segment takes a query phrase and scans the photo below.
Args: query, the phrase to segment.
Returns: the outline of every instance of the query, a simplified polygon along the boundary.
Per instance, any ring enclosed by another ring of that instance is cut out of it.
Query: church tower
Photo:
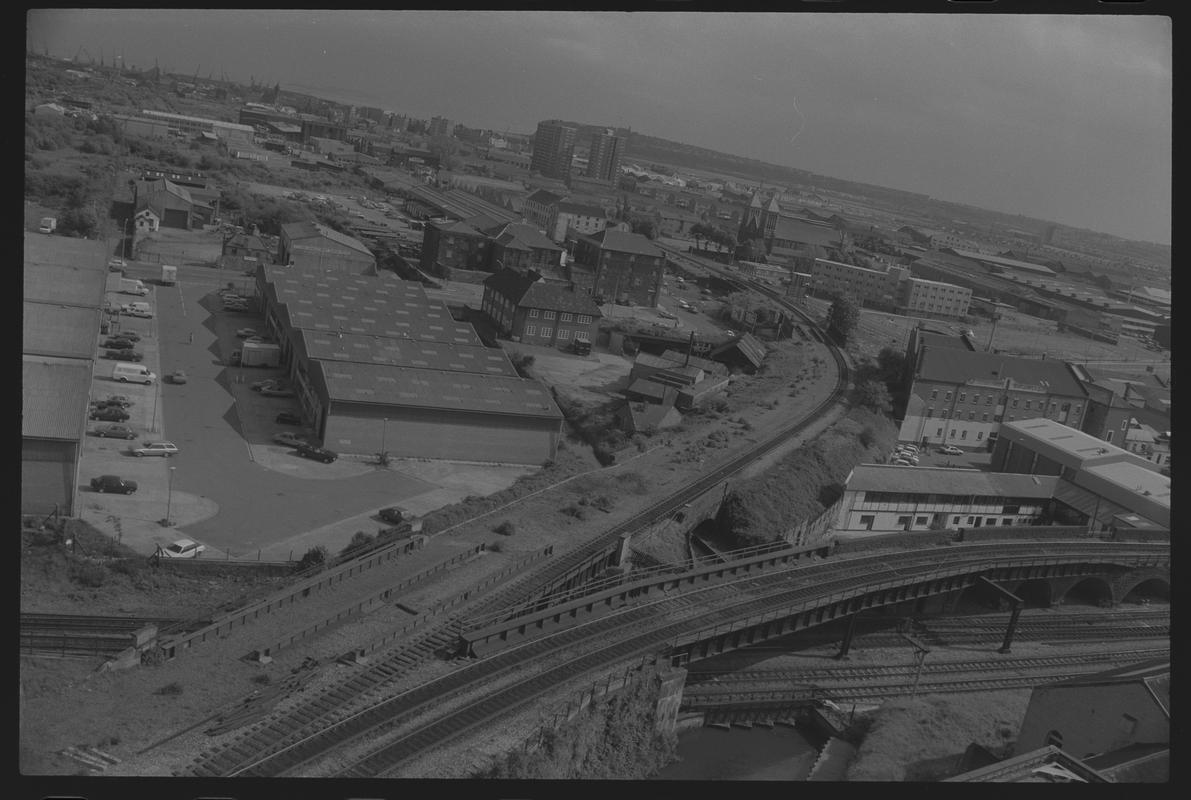
[[[738,241],[743,242],[760,237],[763,223],[763,208],[759,193],[754,193],[749,207],[742,221],[737,237]]]
[[[777,221],[781,214],[780,208],[777,202],[775,193],[771,198],[762,215],[763,238],[768,242],[774,237]]]

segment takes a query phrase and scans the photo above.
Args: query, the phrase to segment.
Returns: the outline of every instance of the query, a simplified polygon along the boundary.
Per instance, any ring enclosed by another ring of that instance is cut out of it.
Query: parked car
[[[195,558],[205,551],[205,546],[188,539],[180,539],[163,548],[159,548],[158,552],[162,557],[171,558]]]
[[[126,425],[116,424],[110,424],[98,427],[95,431],[95,435],[101,438],[121,438],[129,440],[136,438],[136,434],[134,430]]]
[[[952,445],[945,445],[939,449],[939,452],[946,455],[963,455],[964,451],[959,447]]]
[[[591,353],[591,345],[590,341],[579,339],[575,339],[572,344],[571,348],[574,353],[580,355],[587,355]]]
[[[136,343],[142,340],[141,335],[135,331],[131,330],[122,330],[112,334],[110,338],[130,341]]]
[[[128,266],[123,259],[118,258],[113,258],[109,260],[108,265],[110,271],[119,271]]]
[[[123,395],[110,395],[102,400],[96,400],[92,401],[92,405],[109,406],[113,405],[124,408],[129,407],[135,403],[128,397]]]
[[[134,350],[114,349],[107,349],[101,354],[101,358],[129,362],[139,362],[143,360],[143,353]]]
[[[284,431],[273,435],[272,439],[275,443],[292,447],[297,447],[307,443],[304,439],[295,433]]]
[[[665,319],[676,320],[678,319],[676,315],[664,309],[658,309],[657,314],[661,317]]]
[[[244,339],[245,343],[270,343],[274,341],[273,339],[267,336],[257,335],[249,336]]]
[[[288,382],[281,378],[269,378],[253,382],[250,386],[251,389],[258,392],[265,388],[284,388],[289,386]]]
[[[124,315],[143,318],[153,318],[153,312],[147,308],[137,306],[134,304],[129,304],[121,307],[120,313]]]
[[[90,485],[93,490],[100,493],[116,492],[127,494],[131,494],[137,490],[137,482],[123,479],[115,475],[103,475],[90,480]]]
[[[130,415],[126,411],[121,408],[115,407],[106,407],[104,408],[93,408],[90,414],[90,419],[109,422],[123,422],[129,419]]]
[[[328,463],[335,461],[337,457],[336,453],[330,450],[308,443],[303,443],[296,448],[296,453],[303,457]]]
[[[134,350],[135,344],[131,339],[125,338],[108,338],[100,345],[105,348]]]
[[[917,455],[920,452],[918,447],[914,445],[910,444],[899,444],[896,449],[904,450],[913,453]]]
[[[151,456],[157,456],[170,457],[180,451],[172,442],[146,442],[143,446],[132,450],[133,455],[138,457]]]
[[[188,380],[187,374],[182,370],[177,370],[165,376],[167,381],[174,384],[185,384]]]
[[[682,309],[689,310],[691,305],[685,300],[678,300],[678,304]]]
[[[378,515],[381,520],[391,524],[396,525],[404,521],[407,513],[399,507],[387,507],[379,510]]]
[[[257,331],[250,327],[243,327],[245,328],[238,329],[235,333],[236,336],[240,338],[246,338],[251,337],[257,335]]]
[[[292,388],[285,386],[266,386],[259,389],[261,396],[274,397],[285,397],[287,398],[296,396],[295,392]]]
[[[278,413],[274,421],[279,424],[300,425],[302,424],[302,419],[300,415],[291,411],[283,411]]]

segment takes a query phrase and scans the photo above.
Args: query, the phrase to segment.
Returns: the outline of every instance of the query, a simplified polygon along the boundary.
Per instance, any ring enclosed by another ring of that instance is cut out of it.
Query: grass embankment
[[[855,466],[889,451],[897,437],[896,427],[888,418],[865,409],[856,408],[805,446],[785,457],[764,474],[741,482],[727,496],[718,517],[721,534],[734,547],[748,547],[781,538],[783,532],[805,521],[818,517],[841,496],[847,477]]]
[[[486,779],[608,779],[627,780],[647,778],[674,760],[677,744],[677,737],[672,731],[662,732],[656,729],[656,712],[661,682],[654,672],[636,676],[621,692],[597,700],[573,719],[554,730],[544,731],[537,747],[529,751],[519,749],[509,753],[475,777]]]

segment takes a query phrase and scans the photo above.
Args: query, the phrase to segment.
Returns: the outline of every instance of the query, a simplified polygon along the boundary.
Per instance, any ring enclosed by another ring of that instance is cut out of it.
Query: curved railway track
[[[1047,543],[965,545],[940,551],[937,547],[904,553],[892,568],[889,553],[836,559],[708,586],[673,596],[623,607],[598,618],[526,642],[459,669],[439,679],[373,705],[311,732],[280,720],[271,753],[225,751],[225,755],[194,774],[261,777],[287,774],[345,744],[399,730],[397,737],[360,758],[339,773],[352,776],[381,775],[400,766],[423,749],[448,742],[499,716],[517,710],[563,682],[667,650],[670,642],[712,626],[791,607],[799,602],[889,580],[912,580],[915,573],[934,574],[944,561],[949,569],[963,564],[975,570],[1006,559],[1028,561],[1049,554]],[[1151,554],[1156,547],[1089,543],[1082,548],[1091,557],[1102,552]],[[541,664],[551,657],[557,660],[526,677],[528,663]]]
[[[804,694],[808,688],[820,699],[856,701],[903,695],[915,690],[921,693],[938,693],[980,691],[1031,686],[1100,671],[1111,666],[1169,657],[1169,647],[1062,655],[973,661],[924,662],[920,672],[916,665],[871,666],[846,668],[777,670],[754,673],[752,680],[722,677],[712,682],[689,683],[684,692],[684,707],[706,708],[788,701],[796,688]]]

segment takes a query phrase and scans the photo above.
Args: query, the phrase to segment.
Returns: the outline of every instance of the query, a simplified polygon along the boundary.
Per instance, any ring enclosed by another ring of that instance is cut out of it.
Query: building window
[[[539,315],[539,309],[533,308],[528,310],[528,316],[531,318],[537,318]]]
[[[960,516],[954,516],[953,519],[953,524],[959,524],[961,519]]]
[[[1013,408],[1017,408],[1018,406],[1018,399],[1014,398],[1011,403],[1011,407]]]
[[[928,524],[928,517],[922,516],[916,517],[915,524],[918,525],[924,525]]]
[[[968,432],[966,429],[961,432],[961,439],[966,439],[967,433]]]
[[[933,415],[934,409],[929,407],[926,411],[925,417],[930,419]]]
[[[944,419],[948,418],[949,413],[947,409],[943,409],[940,413],[941,418],[945,418]]]
[[[951,400],[952,396],[952,392],[948,391],[945,395],[944,400],[948,400],[947,401]]]
[[[545,338],[549,338],[553,332],[553,327],[543,327],[541,331],[541,336]]]
[[[525,335],[530,336],[534,336],[536,333],[536,326],[532,325],[527,325],[525,328]]]
[[[978,441],[982,440],[984,435],[982,431],[978,431],[977,434],[977,441]]]
[[[956,430],[952,429],[949,433],[949,438],[954,439],[956,434]]]
[[[959,402],[965,402],[966,400],[966,392],[961,392],[958,397]]]
[[[586,325],[591,323],[592,319],[591,315],[579,315],[577,320],[579,324],[583,324]]]
[[[937,399],[938,395],[938,390],[932,390],[931,392],[930,399],[933,400]]]
[[[972,400],[973,404],[978,405],[980,396],[977,392],[977,394],[973,394]]]
[[[983,415],[982,413],[982,420],[983,422],[987,422],[989,418],[989,414],[988,413],[984,413]]]
[[[1107,431],[1106,437],[1106,441],[1110,443],[1112,442],[1114,431],[1109,430],[1111,431]]]
[[[936,435],[938,437],[942,437],[943,433],[943,428],[939,427],[941,428],[937,428]]]
[[[1024,410],[1029,410],[1031,407],[1031,401],[1027,400],[1025,400],[1023,406]]]
[[[968,516],[967,519],[967,524],[970,525],[974,524],[975,518],[974,516]]]
[[[543,312],[543,318],[549,320],[555,319],[556,315],[555,311],[551,310],[547,310]]]
[[[560,328],[558,331],[558,340],[568,340],[570,337],[570,330],[565,328]]]
[[[968,418],[970,421],[974,420],[975,416],[975,412],[969,412],[968,414]]]
[[[562,312],[560,318],[560,322],[568,322],[572,321],[573,317],[572,313],[568,312]]]

